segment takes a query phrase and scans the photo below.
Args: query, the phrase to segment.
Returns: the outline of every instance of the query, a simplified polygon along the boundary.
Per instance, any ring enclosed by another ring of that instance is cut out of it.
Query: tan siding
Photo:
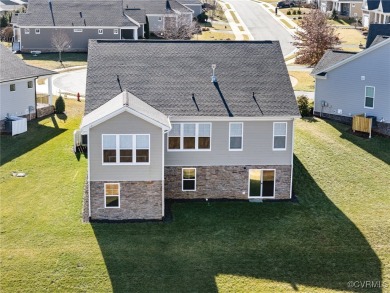
[[[162,180],[162,130],[159,128],[143,120],[128,113],[123,113],[111,119],[94,127],[90,131],[89,138],[90,150],[89,148],[91,181],[139,181]],[[150,134],[150,165],[102,165],[102,134]]]
[[[229,122],[213,122],[212,125],[211,151],[167,151],[167,146],[165,142],[165,166],[208,166],[251,165],[290,165],[291,161],[292,141],[291,142],[292,128],[292,121],[287,122],[287,149],[284,151],[272,151],[273,135],[273,121],[253,121],[244,123],[243,151],[229,151]]]

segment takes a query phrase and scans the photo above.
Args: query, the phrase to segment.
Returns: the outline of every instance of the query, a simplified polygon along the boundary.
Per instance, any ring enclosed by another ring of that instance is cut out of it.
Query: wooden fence
[[[361,115],[357,115],[353,116],[352,124],[352,128],[353,132],[358,131],[364,132],[369,134],[369,138],[371,138],[372,122],[372,118],[366,118],[364,114],[359,114]]]

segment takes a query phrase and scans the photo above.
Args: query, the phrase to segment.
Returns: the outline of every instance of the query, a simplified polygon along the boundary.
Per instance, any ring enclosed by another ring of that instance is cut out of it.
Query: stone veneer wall
[[[108,182],[96,181],[90,181],[91,207],[91,220],[121,220],[144,219],[162,219],[162,181],[152,181],[118,182],[112,181]],[[104,183],[120,183],[120,208],[104,208]]]
[[[276,169],[275,184],[275,199],[290,199],[291,166],[259,165],[252,165],[250,166],[211,166],[193,167],[189,166],[183,167],[165,167],[165,197],[173,199],[202,199],[206,198],[221,199],[248,199],[248,189],[249,169]],[[196,168],[196,191],[182,191],[182,168]]]
[[[322,117],[321,117],[320,112],[314,112],[315,116],[332,120],[346,124],[351,125],[352,125],[352,117],[339,115],[332,114],[326,113],[322,113]],[[372,131],[378,133],[385,135],[390,136],[390,123],[378,122],[377,120],[376,126],[373,126]]]
[[[37,116],[38,118],[46,116],[54,113],[54,106],[52,105],[48,105],[48,106],[40,108],[37,108]]]

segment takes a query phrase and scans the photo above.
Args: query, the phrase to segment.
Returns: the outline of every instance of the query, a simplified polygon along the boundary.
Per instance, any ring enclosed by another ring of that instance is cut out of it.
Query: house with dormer
[[[279,42],[269,41],[236,42],[228,41],[125,41],[91,40],[89,44],[85,115],[77,133],[85,138],[88,157],[87,212],[91,220],[161,220],[164,216],[164,204],[166,199],[200,200],[221,199],[256,201],[290,200],[292,195],[294,120],[300,116]]]
[[[390,22],[390,1],[388,0],[363,0],[362,11],[362,26],[368,28],[371,23],[378,24],[389,24]]]

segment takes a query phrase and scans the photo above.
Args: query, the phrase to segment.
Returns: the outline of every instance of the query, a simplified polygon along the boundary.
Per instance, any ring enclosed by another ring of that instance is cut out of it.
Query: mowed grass
[[[307,91],[311,92],[314,91],[315,84],[315,80],[314,79],[308,72],[296,71],[289,71],[289,75],[290,75],[297,79],[298,83],[294,86],[294,90],[297,91]]]
[[[62,64],[58,61],[59,59],[58,53],[43,53],[36,56],[32,54],[28,53],[21,54],[17,54],[20,58],[24,60],[27,64],[51,70],[58,69],[62,69],[70,67],[79,66],[83,66],[87,65],[87,53],[62,53]]]
[[[294,172],[294,189],[298,197],[298,202],[276,202],[254,203],[243,202],[175,203],[172,207],[173,221],[162,223],[82,224],[81,219],[83,185],[86,174],[86,159],[82,156],[78,160],[72,152],[72,132],[79,126],[83,104],[67,100],[67,120],[63,121],[55,116],[30,123],[28,133],[13,137],[1,136],[2,163],[1,170],[1,292],[286,292],[314,292],[353,291],[367,292],[364,288],[348,288],[348,281],[377,281],[390,282],[390,226],[388,215],[390,201],[388,186],[390,170],[390,139],[375,136],[371,140],[351,135],[348,126],[316,119],[311,122],[303,120],[296,121]],[[28,174],[24,179],[10,176],[11,171],[22,171]],[[381,292],[380,288],[373,288],[369,292]]]

